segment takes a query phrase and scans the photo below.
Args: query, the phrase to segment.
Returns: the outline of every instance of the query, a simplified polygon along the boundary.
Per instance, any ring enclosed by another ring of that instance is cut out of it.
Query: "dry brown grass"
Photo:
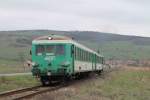
[[[118,69],[114,71],[107,73],[106,74],[99,77],[95,76],[91,78],[79,81],[77,84],[74,84],[68,87],[60,89],[60,90],[52,92],[52,93],[41,94],[40,96],[37,96],[31,100],[150,100],[150,95],[149,97],[150,91],[150,87],[149,89],[150,83],[150,72],[149,68],[143,68],[127,67],[123,67],[125,68]]]

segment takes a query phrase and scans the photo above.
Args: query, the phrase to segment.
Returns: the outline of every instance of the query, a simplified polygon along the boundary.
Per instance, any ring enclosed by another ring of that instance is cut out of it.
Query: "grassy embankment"
[[[14,73],[28,72],[31,72],[31,67],[27,67],[23,66],[24,65],[16,61],[8,60],[0,60],[0,74]]]
[[[124,69],[122,70],[114,71],[102,78],[95,79],[88,81],[80,83],[79,86],[74,86],[70,88],[58,91],[50,96],[53,100],[59,100],[60,98],[66,100],[150,100],[150,70],[142,70],[128,69]],[[54,96],[56,95],[61,95],[59,96]],[[48,96],[47,94],[47,98],[49,98]]]
[[[25,75],[23,76],[14,76],[0,77],[0,92],[2,92],[15,89],[27,87],[38,85],[40,84],[39,81],[36,80],[33,76],[29,75]]]
[[[23,66],[23,62],[27,60],[29,58],[31,58],[29,54],[30,48],[31,48],[30,46],[19,41],[17,40],[21,38],[23,41],[23,36],[19,35],[21,36],[15,35],[10,36],[7,34],[0,34],[0,74],[5,73],[12,73],[21,72],[25,72],[29,71],[29,68],[26,67],[25,69]]]
[[[101,100],[99,99],[106,100],[149,100],[150,98],[150,74],[150,69],[146,70],[134,68],[127,68],[125,69],[117,70],[109,73],[104,76],[105,77],[97,77],[97,79],[93,79],[81,82],[79,85],[74,85],[70,87],[67,89],[61,90],[57,92],[54,92],[53,95],[46,95],[48,96],[46,97],[51,96],[51,98],[55,100],[55,99],[59,100],[59,98],[66,100]],[[40,83],[31,76],[14,76],[12,77],[0,77],[0,92],[13,89],[31,86],[34,86]],[[55,96],[55,95],[59,95],[60,96]]]
[[[82,87],[81,88],[81,94],[83,94],[82,96],[88,95],[95,98],[95,96],[101,98],[109,99],[114,100],[149,100],[150,98],[150,87],[149,89],[150,83],[150,69],[149,71],[133,70],[123,70],[119,71],[116,71],[111,73],[108,78],[106,76],[106,79],[102,80],[97,80],[93,82],[91,82],[86,85]],[[91,87],[92,88],[87,88],[87,87]]]

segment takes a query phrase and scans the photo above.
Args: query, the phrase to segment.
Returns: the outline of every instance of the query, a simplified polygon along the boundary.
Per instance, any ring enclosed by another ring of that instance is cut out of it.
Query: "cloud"
[[[149,27],[150,23],[150,15],[149,11],[150,9],[149,5],[150,1],[148,0],[94,0],[42,0],[44,1],[38,0],[2,0],[4,1],[0,1],[0,30],[6,30],[27,29],[45,29],[66,30],[91,30],[95,31],[116,32],[122,34],[142,35],[149,36],[150,36],[150,34],[148,34],[150,31]]]

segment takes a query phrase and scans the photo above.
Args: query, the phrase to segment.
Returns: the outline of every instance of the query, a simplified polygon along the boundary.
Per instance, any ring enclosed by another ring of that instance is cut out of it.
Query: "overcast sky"
[[[146,36],[150,36],[150,0],[0,0],[0,30],[14,30],[41,29],[62,30],[80,30],[85,31],[87,30],[92,31],[109,32],[122,34],[137,35]]]

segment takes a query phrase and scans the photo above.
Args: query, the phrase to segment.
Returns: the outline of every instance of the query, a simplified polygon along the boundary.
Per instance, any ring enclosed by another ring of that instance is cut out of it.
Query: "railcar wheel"
[[[51,79],[48,78],[50,77],[44,76],[41,77],[41,82],[43,86],[48,86],[52,84]]]
[[[103,70],[104,69],[100,70],[96,73],[99,75],[101,75],[103,71]]]
[[[69,81],[70,83],[73,79],[73,77],[69,75],[65,75],[62,79],[62,83],[65,85],[69,84]]]

